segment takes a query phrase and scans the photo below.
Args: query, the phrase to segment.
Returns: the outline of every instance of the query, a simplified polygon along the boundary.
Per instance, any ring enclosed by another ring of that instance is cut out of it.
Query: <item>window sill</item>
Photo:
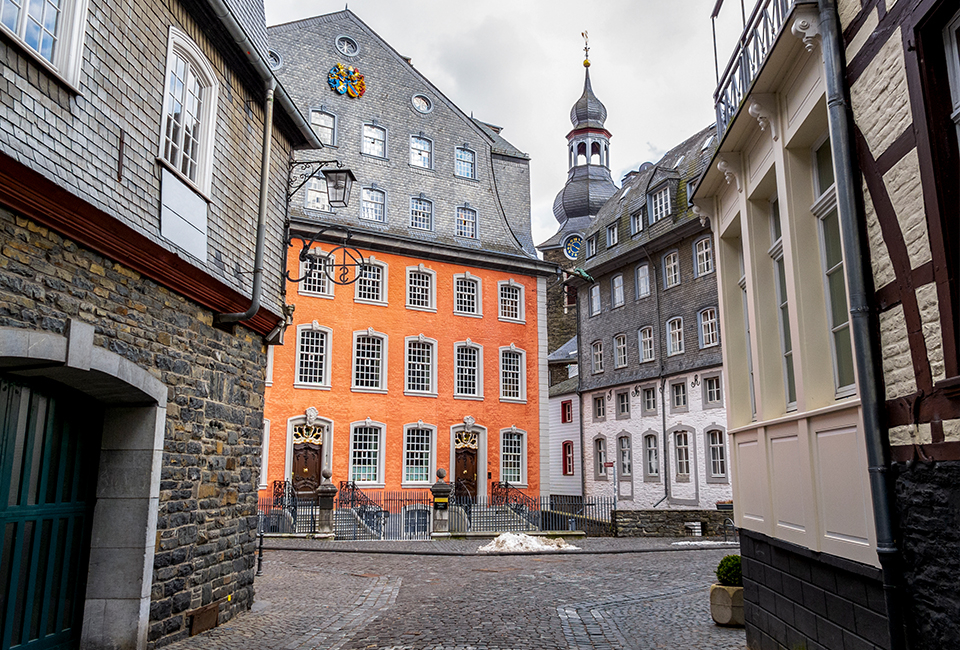
[[[412,163],[408,163],[409,168],[415,171],[421,171],[426,172],[435,173],[435,168],[431,167],[426,167],[418,165]]]
[[[458,400],[475,401],[484,401],[484,397],[482,396],[457,395],[456,393],[453,398]]]
[[[714,409],[718,409],[723,408],[723,403],[721,402],[719,403],[705,403],[702,408],[705,410]]]
[[[376,301],[356,298],[354,300],[355,303],[376,306],[388,307],[388,303],[383,301]]]
[[[184,175],[165,159],[159,156],[158,155],[155,159],[157,163],[165,168],[175,176],[191,190],[203,199],[207,203],[211,205],[213,201],[209,195],[198,187],[194,181],[192,181]]]
[[[367,388],[357,387],[351,386],[351,392],[373,394],[387,394],[388,390],[384,388]]]
[[[327,385],[314,384],[302,383],[294,383],[294,388],[297,389],[320,390],[328,391],[331,390],[331,386]]]
[[[673,352],[671,352],[666,356],[671,357],[678,356],[684,354],[684,350],[679,350],[681,351]]]
[[[618,414],[615,419],[618,420],[630,420],[631,418],[631,414],[627,413],[628,414]]]
[[[729,480],[726,476],[722,476],[718,477],[706,476],[706,484],[728,484]]]
[[[652,358],[650,359],[641,360],[640,362],[642,364],[651,363],[655,361],[655,358]]]
[[[515,319],[502,317],[498,317],[498,320],[502,322],[518,324],[526,324],[526,319]]]
[[[368,158],[376,161],[389,162],[389,157],[385,156],[381,156],[364,152],[359,152],[362,157]]]
[[[358,218],[358,222],[362,225],[366,227],[372,227],[387,228],[388,224],[386,220],[368,219],[361,216]]]
[[[641,412],[641,417],[650,417],[658,415],[657,411],[647,411],[645,410]]]
[[[50,62],[43,58],[40,54],[30,47],[23,41],[11,30],[4,25],[0,25],[3,34],[23,53],[45,69],[49,74],[75,94],[82,96],[84,92],[79,88],[79,84],[69,79],[65,76]],[[73,25],[65,27],[68,28]]]
[[[500,397],[500,403],[507,403],[526,404],[527,400],[524,398],[508,398]]]
[[[401,488],[406,489],[419,489],[430,488],[433,484],[428,481],[415,481],[411,482],[401,482]],[[429,505],[424,503],[425,504],[418,504],[425,509],[430,507]]]
[[[594,480],[597,481],[601,481],[606,482],[609,480],[608,479],[607,475],[595,475]]]
[[[453,176],[456,180],[465,181],[476,183],[480,182],[478,178],[474,177],[464,176],[454,173]]]
[[[681,475],[676,475],[675,480],[676,483],[689,483],[690,481],[690,475],[688,474],[685,474]]]
[[[689,412],[689,407],[687,406],[683,406],[685,407],[677,407],[671,408],[670,414],[686,413]]]
[[[473,318],[483,318],[483,315],[479,313],[471,313],[454,311],[452,315]]]
[[[436,313],[437,309],[435,308],[414,306],[407,304],[405,309],[423,312]]]
[[[422,397],[435,398],[439,397],[437,393],[423,392],[417,392],[405,390],[404,393],[405,396]]]
[[[380,489],[385,488],[385,483],[380,482],[376,482],[354,481],[355,485],[359,488]]]
[[[659,483],[661,482],[659,476],[648,476],[650,477],[645,476],[643,480],[644,483]]]
[[[336,297],[332,294],[321,293],[315,292],[298,290],[298,295],[308,297],[318,298],[332,300]]]

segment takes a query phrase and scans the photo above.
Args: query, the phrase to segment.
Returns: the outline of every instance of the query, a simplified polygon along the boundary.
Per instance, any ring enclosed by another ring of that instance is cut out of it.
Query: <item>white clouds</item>
[[[612,173],[616,183],[628,171],[658,156],[714,120],[712,94],[715,84],[714,55],[709,14],[716,0],[488,0],[470,3],[433,0],[351,0],[350,9],[413,64],[462,110],[504,128],[503,137],[531,156],[531,182],[534,241],[540,243],[556,231],[551,204],[567,178],[565,138],[570,129],[569,112],[583,88],[583,29],[590,34],[591,79],[595,93],[608,109],[607,129],[611,132]],[[344,9],[344,3],[324,0],[266,0],[268,24],[278,24]],[[721,68],[731,52],[721,45]]]

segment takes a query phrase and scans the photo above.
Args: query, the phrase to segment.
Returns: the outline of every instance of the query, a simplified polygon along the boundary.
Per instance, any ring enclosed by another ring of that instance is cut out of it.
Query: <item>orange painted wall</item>
[[[462,423],[468,414],[487,429],[487,468],[478,467],[478,487],[482,493],[485,470],[490,472],[488,483],[499,480],[500,430],[515,425],[526,432],[527,494],[539,495],[539,415],[537,278],[375,252],[376,260],[388,264],[388,307],[354,302],[354,285],[335,286],[333,299],[299,295],[295,284],[288,284],[287,302],[295,304],[294,323],[287,331],[284,345],[274,349],[272,384],[266,388],[265,418],[270,421],[269,457],[266,484],[284,478],[288,418],[302,416],[308,407],[315,406],[322,417],[333,421],[333,483],[348,479],[350,424],[368,418],[385,424],[385,490],[401,490],[403,426],[420,420],[437,427],[437,466],[450,472],[450,426]],[[331,390],[294,388],[296,356],[296,326],[314,321],[333,330]],[[388,335],[388,394],[351,392],[353,332],[370,328]],[[437,341],[438,397],[404,396],[405,337],[421,334]],[[483,401],[454,399],[454,343],[468,338],[483,347]],[[512,344],[526,351],[526,404],[500,402],[499,348]],[[436,273],[436,313],[406,309],[406,268],[421,263]],[[482,280],[482,319],[453,315],[454,275],[468,271]],[[498,321],[497,282],[511,279],[524,286],[525,324]],[[292,248],[287,262],[292,277],[299,277],[298,252]],[[333,246],[321,245],[316,248],[328,252]],[[364,259],[372,253],[362,249]]]

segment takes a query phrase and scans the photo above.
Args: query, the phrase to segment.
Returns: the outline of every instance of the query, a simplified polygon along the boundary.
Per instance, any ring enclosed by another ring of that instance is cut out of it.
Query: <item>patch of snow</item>
[[[508,532],[501,534],[489,543],[478,548],[478,552],[484,553],[491,552],[521,553],[526,552],[535,552],[565,550],[580,550],[579,547],[574,546],[559,538],[555,539],[531,536],[521,533],[512,533]]]
[[[691,546],[727,546],[738,545],[740,542],[732,541],[713,541],[706,540],[702,541],[687,541],[673,542],[672,545]]]

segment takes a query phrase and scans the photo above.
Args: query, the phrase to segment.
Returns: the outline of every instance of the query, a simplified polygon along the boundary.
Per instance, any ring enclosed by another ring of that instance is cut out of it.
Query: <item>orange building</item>
[[[501,137],[500,130],[464,114],[353,14],[347,11],[270,28],[278,76],[299,107],[311,107],[305,116],[331,151],[318,152],[321,159],[337,158],[357,176],[348,208],[331,208],[323,183],[312,179],[289,199],[290,230],[295,239],[288,256],[289,276],[304,280],[287,285],[287,303],[296,306],[284,345],[272,348],[265,407],[266,431],[261,491],[277,480],[292,481],[295,491],[315,490],[324,468],[331,470],[333,483],[349,480],[364,489],[424,488],[436,481],[436,469],[443,468],[473,495],[489,495],[491,481],[505,481],[535,496],[541,486],[541,430],[547,421],[545,286],[555,267],[537,259],[530,230],[529,157]],[[349,270],[350,284],[335,284],[322,266],[342,259],[334,249],[344,243],[360,252],[364,265]],[[341,94],[328,83],[326,71],[348,63],[353,75],[363,75],[362,95]],[[299,246],[320,234],[319,241],[301,263]]]

